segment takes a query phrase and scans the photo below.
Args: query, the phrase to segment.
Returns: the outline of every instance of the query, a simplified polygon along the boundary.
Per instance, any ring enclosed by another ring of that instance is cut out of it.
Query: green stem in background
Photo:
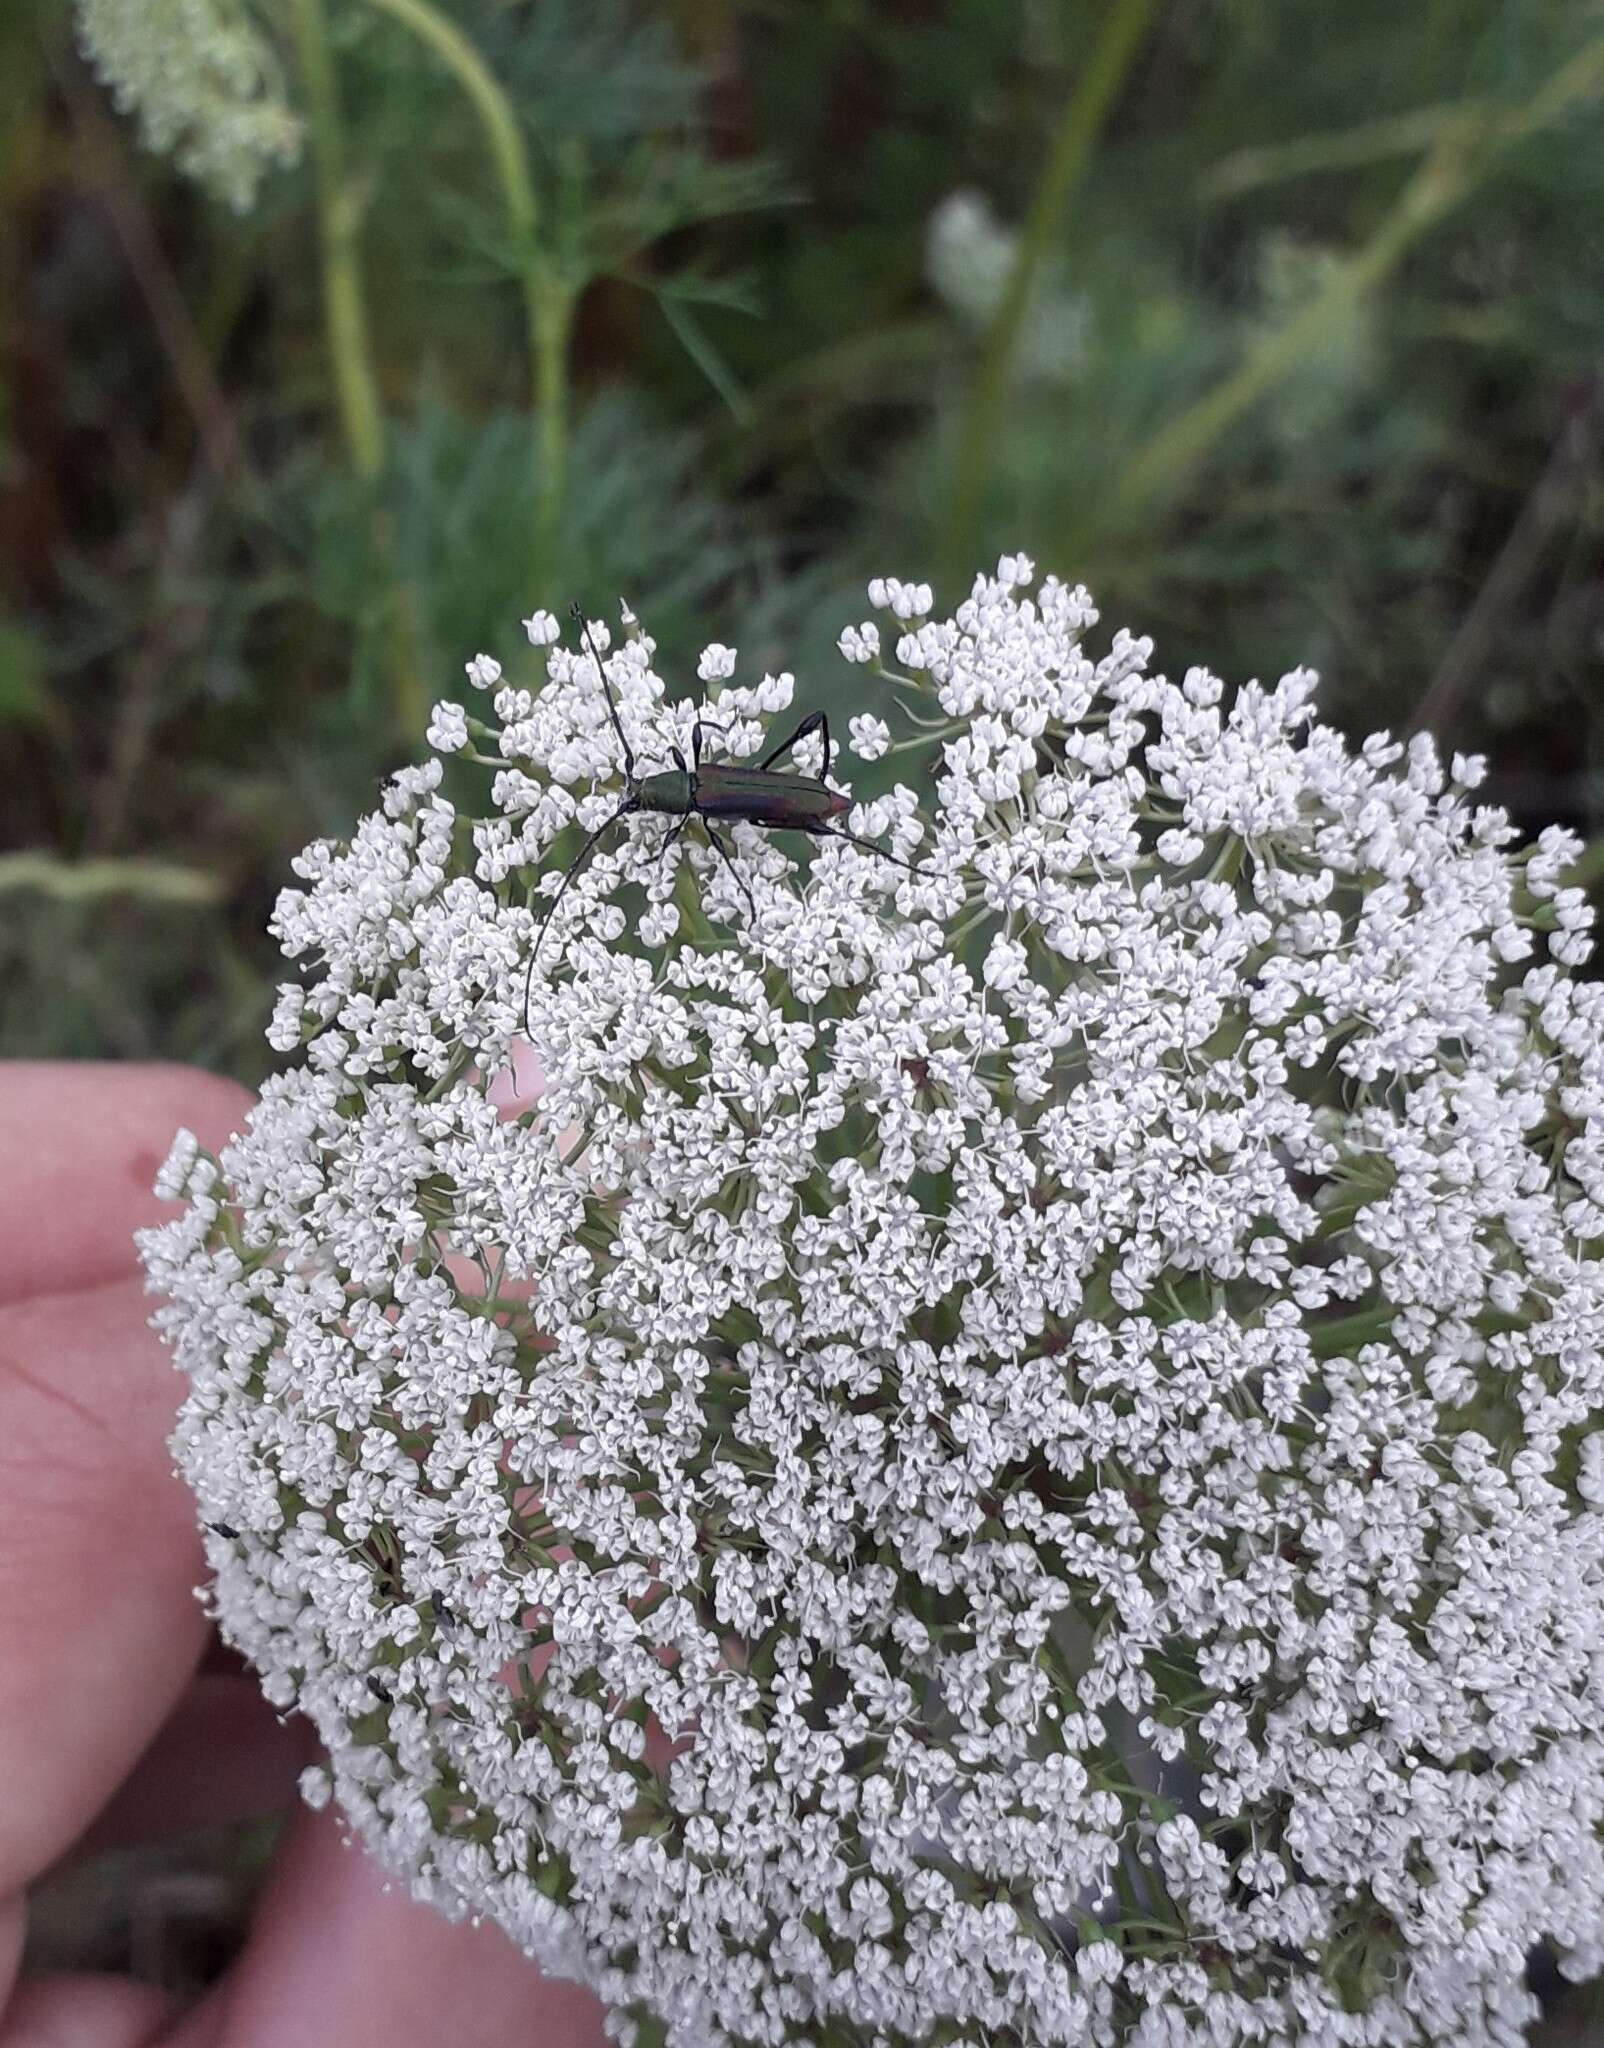
[[[0,896],[30,891],[61,902],[97,902],[109,896],[130,895],[145,901],[195,905],[220,901],[225,893],[225,877],[167,862],[137,858],[107,858],[67,862],[46,851],[29,850],[0,856]]]
[[[343,432],[354,469],[365,484],[376,485],[383,471],[385,448],[384,420],[372,363],[370,334],[358,257],[359,203],[346,164],[345,139],[324,0],[290,0],[289,15],[305,89],[315,174],[322,259],[326,330]],[[425,706],[412,605],[408,592],[395,573],[393,529],[387,510],[380,504],[373,515],[374,546],[392,587],[385,625],[390,637],[395,722],[398,736],[412,745],[423,725]]]
[[[514,260],[523,292],[532,384],[538,414],[539,456],[533,541],[533,597],[550,596],[564,491],[567,450],[567,357],[573,295],[540,241],[538,208],[526,145],[513,108],[470,40],[429,0],[371,0],[433,50],[457,80],[478,115],[504,197]]]
[[[1126,466],[1108,502],[1107,516],[1119,524],[1127,521],[1162,491],[1187,481],[1228,428],[1320,345],[1388,274],[1417,238],[1466,197],[1496,154],[1543,127],[1604,84],[1604,38],[1584,46],[1522,109],[1501,118],[1476,110],[1441,126],[1429,155],[1365,245],[1334,271],[1327,283],[1303,309],[1251,352],[1244,363],[1173,421],[1148,438]],[[1083,555],[1091,534],[1085,526],[1072,529],[1060,544],[1061,559],[1072,563]]]
[[[1256,347],[1241,365],[1174,420],[1147,439],[1124,468],[1109,502],[1109,511],[1119,520],[1129,519],[1164,488],[1187,480],[1230,426],[1350,319],[1355,308],[1386,276],[1412,243],[1466,193],[1472,176],[1461,136],[1457,133],[1439,143],[1367,243],[1334,270],[1323,288],[1293,317]]]
[[[367,319],[357,258],[358,206],[346,172],[344,134],[323,0],[291,0],[289,15],[304,85],[316,181],[327,332],[343,429],[354,466],[361,477],[372,481],[382,468],[384,449],[383,420],[372,366]]]
[[[1152,0],[1112,0],[1098,42],[1071,96],[1035,194],[1005,285],[987,330],[962,421],[942,557],[946,578],[960,581],[971,568],[995,440],[1004,411],[1013,364],[1040,268],[1057,235],[1114,97],[1125,76],[1151,12]]]
[[[1235,151],[1214,165],[1200,181],[1197,195],[1204,204],[1239,196],[1268,184],[1334,171],[1366,168],[1389,157],[1420,156],[1436,142],[1446,127],[1462,123],[1478,110],[1471,101],[1413,109],[1403,114],[1384,116],[1335,133],[1299,137],[1290,142],[1248,147]]]

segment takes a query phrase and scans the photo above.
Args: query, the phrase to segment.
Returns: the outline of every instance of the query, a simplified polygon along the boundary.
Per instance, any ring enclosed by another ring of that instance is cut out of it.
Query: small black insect
[[[705,723],[699,716],[693,725],[690,764],[677,745],[669,748],[674,767],[641,775],[621,723],[604,666],[577,604],[570,608],[599,675],[624,759],[625,794],[613,814],[591,833],[569,867],[537,933],[526,979],[523,1008],[527,1032],[534,971],[542,941],[568,888],[605,834],[615,825],[634,813],[655,813],[680,819],[660,848],[664,855],[695,816],[754,912],[752,893],[736,868],[718,826],[718,820],[743,821],[772,830],[792,830],[846,841],[916,874],[924,870],[833,821],[851,808],[853,800],[827,785],[833,754],[826,713],[811,712],[754,766],[724,764],[702,765],[701,753]],[[773,766],[817,730],[823,736],[824,762],[821,777],[774,773]]]

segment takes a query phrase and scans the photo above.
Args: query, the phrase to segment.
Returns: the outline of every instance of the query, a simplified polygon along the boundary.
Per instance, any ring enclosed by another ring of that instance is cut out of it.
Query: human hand
[[[192,1502],[172,1472],[166,1442],[183,1385],[152,1330],[130,1232],[171,1212],[148,1192],[175,1130],[183,1123],[214,1149],[241,1123],[248,1098],[232,1084],[177,1067],[0,1063],[0,1135],[8,1168],[0,1184],[0,2048],[380,2048],[600,2048],[602,2008],[582,1987],[545,1979],[495,1928],[454,1925],[392,1890],[360,1850],[343,1845],[337,1816],[300,1810],[293,1785],[313,1753],[305,1728],[281,1724],[246,1673],[203,1668],[210,1631],[191,1590],[205,1575]],[[294,1806],[242,1954],[193,2007],[130,1979],[77,1975],[18,1982],[28,1886],[65,1856]]]

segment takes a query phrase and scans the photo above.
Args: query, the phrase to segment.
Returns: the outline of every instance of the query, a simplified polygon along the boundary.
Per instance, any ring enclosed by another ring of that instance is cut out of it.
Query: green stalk
[[[1203,176],[1197,194],[1204,204],[1239,196],[1267,184],[1338,170],[1364,168],[1390,157],[1416,157],[1428,150],[1447,126],[1461,124],[1478,110],[1472,102],[1461,102],[1409,110],[1403,114],[1384,116],[1335,133],[1302,136],[1290,142],[1244,148],[1231,153]]]
[[[1070,98],[1038,186],[1005,285],[987,331],[963,417],[942,559],[947,577],[960,580],[973,565],[972,560],[996,434],[1003,415],[1013,363],[1040,268],[1060,228],[1110,106],[1124,78],[1151,11],[1152,0],[1113,0],[1095,49]]]
[[[134,858],[104,858],[69,863],[42,849],[28,849],[0,856],[0,895],[31,890],[62,902],[97,902],[111,895],[127,894],[149,901],[200,905],[220,900],[224,892],[223,877],[167,862]]]
[[[1576,861],[1566,873],[1563,879],[1566,886],[1590,890],[1604,878],[1604,836],[1590,841]]]
[[[538,415],[539,455],[533,542],[533,595],[547,597],[553,573],[564,490],[567,453],[567,358],[573,295],[540,242],[538,206],[527,151],[513,107],[470,40],[429,0],[371,0],[433,50],[462,87],[480,121],[504,199],[514,259],[523,293],[532,387]]]
[[[359,205],[347,169],[344,131],[324,0],[290,0],[289,17],[305,88],[316,184],[326,330],[342,429],[354,469],[365,484],[375,484],[383,471],[385,451],[384,419],[373,368],[369,326],[358,258]],[[386,625],[391,640],[394,708],[397,732],[411,745],[423,726],[425,706],[410,595],[395,573],[393,531],[387,509],[376,505],[373,516],[374,545],[391,584]]]
[[[1181,415],[1149,438],[1127,464],[1108,503],[1115,517],[1127,518],[1146,505],[1164,485],[1184,480],[1200,464],[1228,428],[1350,318],[1355,307],[1385,278],[1414,241],[1464,195],[1472,180],[1461,131],[1440,141],[1366,245],[1334,270],[1323,288],[1289,321],[1252,350],[1245,361]]]
[[[1241,366],[1140,447],[1125,468],[1108,502],[1111,515],[1122,522],[1142,510],[1163,489],[1184,482],[1236,421],[1322,343],[1385,278],[1415,241],[1468,195],[1487,166],[1503,150],[1544,127],[1604,84],[1604,38],[1578,51],[1523,107],[1504,117],[1473,109],[1443,124],[1428,156],[1367,243],[1333,272],[1326,284],[1300,312],[1251,351]],[[1090,536],[1084,524],[1066,535],[1058,552],[1066,562],[1079,558]]]
[[[327,333],[343,430],[354,466],[364,480],[376,477],[383,463],[383,422],[372,368],[368,326],[357,257],[358,208],[346,173],[344,135],[323,0],[291,0],[289,15],[305,89],[316,183]]]
[[[1389,1333],[1399,1310],[1390,1302],[1307,1328],[1312,1356],[1322,1360],[1353,1354],[1365,1344],[1384,1339]]]

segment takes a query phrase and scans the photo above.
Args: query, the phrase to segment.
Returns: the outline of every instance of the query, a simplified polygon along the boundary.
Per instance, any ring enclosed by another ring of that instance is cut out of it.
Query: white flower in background
[[[172,156],[180,168],[239,211],[249,210],[264,174],[299,159],[301,124],[289,105],[278,59],[241,0],[79,0],[79,31],[86,53],[124,111],[138,114],[144,142],[155,151]]]
[[[310,848],[274,922],[299,970],[274,1031],[303,1050],[215,1163],[182,1138],[162,1182],[192,1206],[143,1242],[162,1326],[191,1382],[175,1450],[200,1500],[222,1629],[322,1735],[334,1800],[380,1857],[449,1912],[488,1912],[551,1968],[587,1978],[631,2025],[659,2014],[673,2048],[793,2042],[1512,2044],[1535,2011],[1522,1968],[1540,1938],[1579,1976],[1604,1964],[1604,1477],[1604,985],[1571,979],[1589,944],[1564,832],[1526,851],[1422,740],[1348,745],[1314,719],[1309,674],[1228,693],[1202,669],[1167,683],[1128,632],[1091,654],[1089,597],[1012,558],[939,622],[921,585],[875,584],[919,660],[889,691],[934,729],[935,775],[856,807],[843,822],[919,866],[733,824],[733,877],[695,822],[634,814],[574,874],[533,970],[529,1022],[547,1092],[520,1115],[507,1099],[535,927],[581,841],[617,808],[622,753],[588,652],[552,644],[539,689],[501,687],[495,802],[462,816],[441,795],[441,762],[401,774],[349,845]],[[695,707],[669,701],[639,633],[603,655],[626,735],[643,767],[686,745]],[[790,677],[720,689],[713,759],[772,746]]]
[[[966,189],[953,192],[935,208],[929,219],[926,242],[926,272],[933,291],[967,328],[980,332],[989,325],[1002,298],[1018,250],[1018,232],[998,221],[984,195]],[[1071,382],[1085,364],[1092,315],[1087,294],[1067,290],[1059,263],[1051,262],[1035,291],[1023,323],[1016,359],[1022,375],[1042,382]]]

